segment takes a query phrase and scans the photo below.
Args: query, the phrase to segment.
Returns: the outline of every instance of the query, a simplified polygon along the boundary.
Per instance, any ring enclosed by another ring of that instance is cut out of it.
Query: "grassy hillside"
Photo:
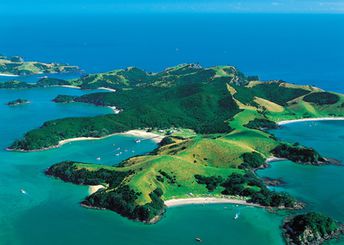
[[[16,150],[34,150],[56,146],[60,140],[74,137],[87,136],[99,137],[132,129],[162,130],[170,132],[155,151],[148,155],[131,158],[123,162],[117,168],[86,163],[65,162],[55,165],[48,170],[47,174],[78,184],[104,184],[106,188],[86,198],[83,204],[88,206],[111,209],[129,218],[147,222],[156,221],[164,211],[163,200],[193,196],[229,196],[266,206],[296,208],[298,203],[287,195],[269,191],[261,180],[252,174],[252,170],[262,166],[267,158],[273,155],[286,157],[296,162],[315,164],[327,162],[316,151],[300,146],[281,142],[264,129],[275,128],[277,121],[309,117],[344,116],[344,95],[326,92],[330,100],[325,99],[324,91],[310,86],[299,86],[279,81],[266,82],[252,81],[232,67],[222,66],[210,68],[202,68],[196,65],[181,65],[155,74],[146,73],[135,68],[111,72],[111,77],[104,77],[105,74],[92,75],[73,82],[84,88],[108,86],[118,91],[114,93],[97,93],[74,97],[61,95],[56,98],[56,102],[69,103],[73,102],[90,103],[102,106],[115,106],[123,110],[120,114],[83,118],[67,118],[47,122],[40,127],[27,133],[24,138],[13,143],[10,148]],[[177,127],[178,134],[173,133]]]
[[[237,84],[246,84],[249,78],[244,76],[243,74],[233,67],[229,66],[220,66],[205,68],[195,64],[184,64],[169,68],[161,72],[153,73],[146,72],[136,67],[130,67],[126,69],[121,69],[108,72],[105,73],[91,74],[75,80],[71,81],[72,85],[78,86],[82,89],[93,89],[101,87],[105,87],[120,90],[118,89],[123,89],[137,87],[153,87],[166,88],[191,83],[208,82],[216,78],[220,78],[224,79],[228,82],[231,82]]]

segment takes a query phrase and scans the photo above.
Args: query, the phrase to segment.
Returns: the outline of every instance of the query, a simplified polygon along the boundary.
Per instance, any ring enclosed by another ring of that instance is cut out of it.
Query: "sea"
[[[34,15],[19,15],[1,22],[0,53],[7,55],[20,55],[30,60],[67,63],[80,66],[86,73],[100,72],[130,66],[136,66],[149,71],[156,72],[181,63],[199,63],[204,66],[224,64],[235,66],[248,75],[258,75],[262,80],[280,79],[298,84],[310,84],[335,92],[344,92],[344,16],[325,14],[120,14],[78,14],[72,15],[68,14]],[[48,151],[26,153],[10,152],[3,150],[30,129],[37,128],[46,120],[75,116],[81,117],[111,113],[111,109],[78,103],[68,104],[55,104],[51,100],[59,94],[79,95],[95,92],[68,88],[54,87],[17,90],[0,90],[0,244],[10,245],[81,244],[115,244],[119,245],[142,244],[181,244],[196,244],[195,237],[200,237],[205,244],[284,244],[280,227],[285,216],[289,214],[284,212],[273,213],[260,208],[222,204],[181,206],[169,208],[161,221],[153,225],[147,225],[128,220],[113,212],[82,208],[79,204],[88,194],[88,187],[70,184],[44,175],[44,170],[56,162],[71,160],[115,165],[129,157],[148,153],[158,146],[148,139],[136,145],[134,137],[117,135],[103,140],[72,142]],[[270,168],[259,171],[257,175],[283,179],[285,184],[274,189],[290,193],[306,204],[306,211],[320,211],[344,223],[344,191],[343,187],[344,166],[307,166],[285,161],[272,163]],[[278,138],[312,147],[325,156],[344,162],[344,121],[319,121],[288,124],[273,132]],[[18,98],[28,98],[32,103],[16,107],[8,107],[4,103]],[[29,82],[36,82],[42,75],[17,78]],[[81,74],[54,74],[55,78],[74,78]],[[0,82],[14,78],[0,77]],[[344,244],[342,239],[331,244]],[[233,219],[237,213],[239,218]]]

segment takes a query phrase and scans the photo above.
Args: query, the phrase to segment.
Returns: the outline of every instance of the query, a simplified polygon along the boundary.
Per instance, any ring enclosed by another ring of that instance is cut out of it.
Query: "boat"
[[[236,213],[234,217],[235,220],[239,218],[239,213]]]
[[[135,143],[140,143],[141,141],[141,139],[137,139],[136,138]]]
[[[202,239],[198,237],[197,237],[194,239],[198,242],[202,242]]]
[[[27,194],[27,193],[24,189],[20,189],[20,192],[23,194]]]
[[[101,157],[97,157],[96,160],[99,160],[97,161],[101,160]]]

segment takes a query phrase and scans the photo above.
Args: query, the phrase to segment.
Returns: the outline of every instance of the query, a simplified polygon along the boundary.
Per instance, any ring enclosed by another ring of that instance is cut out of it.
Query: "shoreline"
[[[160,135],[149,132],[147,132],[143,130],[131,130],[121,133],[116,133],[112,134],[102,137],[78,137],[59,141],[58,147],[64,145],[64,144],[76,141],[95,140],[99,140],[118,135],[120,135],[135,136],[140,138],[153,140],[156,143],[160,143],[160,142],[164,137]]]
[[[279,125],[284,125],[292,123],[303,122],[320,121],[329,121],[344,120],[344,117],[323,117],[319,118],[306,118],[300,119],[284,120],[276,123]]]
[[[102,137],[79,137],[63,140],[59,141],[59,144],[55,147],[59,147],[63,145],[68,143],[77,141],[94,140],[100,140],[108,138],[113,136],[120,135],[135,136],[140,138],[153,140],[156,143],[160,143],[160,142],[164,137],[160,135],[149,132],[147,132],[143,130],[131,130],[121,133],[115,133]]]
[[[265,161],[266,164],[268,164],[272,162],[275,162],[289,160],[285,158],[280,158],[272,156],[270,157],[268,157]]]
[[[65,144],[77,141],[96,140],[100,140],[108,138],[114,136],[119,135],[134,136],[140,138],[144,140],[151,140],[155,142],[156,144],[160,143],[164,136],[157,134],[149,132],[147,132],[143,130],[130,130],[125,132],[119,133],[115,133],[101,137],[77,137],[63,140],[59,141],[58,145],[55,145],[50,147],[39,149],[34,150],[30,150],[14,149],[6,148],[7,151],[26,152],[38,152],[52,149],[61,147]]]
[[[72,85],[52,85],[58,87],[70,88],[74,89],[78,89],[82,90],[81,87]],[[86,90],[104,90],[112,92],[116,92],[116,90],[114,89],[109,88],[105,87],[99,87],[95,89],[83,89]]]
[[[263,208],[266,208],[258,204],[250,203],[244,200],[230,198],[220,197],[196,197],[194,198],[189,198],[171,199],[163,202],[167,207],[171,207],[188,205],[192,205],[213,204],[235,204],[240,205],[251,206]]]
[[[62,87],[67,88],[78,89],[82,89],[80,87],[71,85],[57,85],[54,87]]]
[[[99,87],[96,89],[100,90],[104,90],[112,92],[116,92],[116,89],[113,89],[105,87]]]
[[[19,75],[11,74],[0,73],[0,78],[1,76],[4,77],[19,77]]]
[[[88,191],[89,195],[91,195],[101,189],[106,188],[105,186],[101,185],[89,185],[89,187]]]

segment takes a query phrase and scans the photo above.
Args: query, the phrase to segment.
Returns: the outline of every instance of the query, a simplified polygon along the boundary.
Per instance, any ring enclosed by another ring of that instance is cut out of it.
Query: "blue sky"
[[[196,0],[125,0],[37,0],[0,0],[0,13],[33,13],[44,12],[48,13],[53,12],[67,12],[71,13],[78,12],[97,12],[101,11],[110,13],[129,12],[212,12],[216,13],[245,12],[262,13],[260,12],[277,13],[344,13],[344,0],[226,0]]]

